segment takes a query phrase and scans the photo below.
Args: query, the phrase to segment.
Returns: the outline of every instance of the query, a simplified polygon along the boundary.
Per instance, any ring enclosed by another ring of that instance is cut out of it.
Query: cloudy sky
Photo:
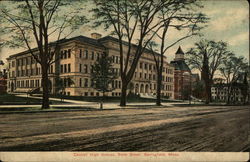
[[[207,0],[202,2],[204,6],[200,11],[204,13],[210,18],[207,28],[203,29],[202,33],[204,34],[203,39],[207,39],[211,40],[220,41],[221,40],[227,42],[229,46],[229,49],[239,56],[243,56],[247,59],[249,59],[249,6],[246,0]],[[193,37],[181,42],[170,48],[167,54],[168,61],[170,61],[174,58],[174,54],[180,44],[185,53],[189,48],[193,46],[194,42],[198,41],[203,38],[197,37]],[[93,32],[99,32],[104,36],[109,34],[109,31],[104,31],[101,29],[94,29],[84,26],[77,31],[73,33],[70,37],[81,35],[88,36]],[[4,48],[0,50],[0,60],[5,60],[10,55],[19,52],[23,51],[25,49],[14,49]],[[170,40],[177,35],[173,32],[169,34],[169,40]]]

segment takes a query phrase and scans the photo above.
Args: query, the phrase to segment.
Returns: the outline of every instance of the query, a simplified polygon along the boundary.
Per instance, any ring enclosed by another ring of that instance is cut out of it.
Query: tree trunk
[[[208,58],[206,53],[205,53],[203,58],[203,62],[201,75],[203,82],[204,80],[205,86],[205,92],[206,100],[206,104],[210,104],[209,103],[211,100],[211,82],[209,74]]]
[[[156,104],[157,106],[161,106],[161,90],[162,82],[162,78],[161,74],[159,75],[158,73],[157,82],[157,95]]]
[[[127,91],[126,93],[127,89],[127,83],[125,82],[126,83],[122,82],[121,96],[120,105],[121,106],[126,106],[127,96]]]
[[[49,109],[49,94],[48,79],[48,74],[46,66],[45,68],[42,68],[42,82],[43,94],[42,109]]]
[[[205,86],[206,100],[206,104],[209,104],[211,100],[211,86],[208,80],[205,80]]]

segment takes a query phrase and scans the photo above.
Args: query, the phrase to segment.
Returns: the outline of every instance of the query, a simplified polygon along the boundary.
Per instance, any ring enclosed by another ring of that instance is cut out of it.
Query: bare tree
[[[206,101],[207,105],[211,100],[211,85],[213,82],[213,78],[215,73],[222,64],[223,60],[227,59],[228,56],[230,52],[228,51],[226,43],[222,41],[216,42],[214,41],[202,40],[199,42],[195,43],[195,47],[190,49],[186,54],[187,56],[186,60],[189,65],[190,65],[192,69],[196,69],[200,71],[201,73],[201,78],[204,82],[205,86],[206,97]]]
[[[33,57],[41,66],[42,79],[43,97],[42,108],[44,109],[49,108],[48,69],[49,65],[54,63],[56,61],[54,55],[59,52],[59,39],[65,38],[78,28],[82,24],[86,23],[86,19],[85,16],[79,16],[82,9],[81,7],[75,7],[80,5],[75,3],[81,3],[78,1],[73,3],[61,0],[36,0],[38,1],[30,0],[26,0],[24,1],[14,1],[2,3],[2,7],[0,8],[1,26],[1,32],[6,35],[7,39],[4,41],[4,45],[11,47],[22,47],[26,48]],[[36,43],[37,49],[32,49],[32,43],[33,39]],[[56,41],[52,43],[48,43],[51,38],[55,38]]]
[[[94,0],[97,7],[93,10],[95,14],[95,18],[97,18],[96,25],[97,26],[103,25],[106,29],[112,28],[113,30],[112,34],[114,34],[118,39],[119,46],[120,50],[120,74],[122,82],[122,88],[120,105],[125,107],[126,103],[127,88],[133,76],[139,60],[149,43],[153,39],[156,34],[161,28],[161,22],[166,20],[158,19],[158,14],[164,7],[167,10],[175,10],[179,11],[180,9],[185,8],[185,4],[194,2],[194,0],[189,1],[169,0],[158,1],[146,0]],[[136,46],[132,43],[137,39]],[[135,48],[135,52],[131,51]]]
[[[185,1],[180,7],[179,5],[171,9],[167,8],[170,6],[164,6],[161,10],[158,15],[158,18],[162,20],[160,28],[162,29],[157,32],[156,35],[160,40],[160,56],[156,56],[158,55],[153,51],[157,50],[153,48],[157,46],[155,42],[151,42],[148,44],[149,50],[150,48],[153,54],[154,58],[154,60],[156,65],[157,79],[157,96],[156,105],[161,105],[161,97],[162,77],[164,61],[164,55],[166,55],[168,49],[170,48],[181,41],[193,36],[200,35],[199,32],[202,28],[199,24],[206,23],[208,19],[204,14],[200,13],[195,13],[195,11],[191,12],[190,11],[194,6],[203,7],[194,1]],[[170,43],[168,43],[168,33],[170,28],[173,28],[178,31],[186,31],[186,34],[183,35],[178,38],[174,41]],[[190,13],[184,14],[182,13],[184,12],[188,12]]]

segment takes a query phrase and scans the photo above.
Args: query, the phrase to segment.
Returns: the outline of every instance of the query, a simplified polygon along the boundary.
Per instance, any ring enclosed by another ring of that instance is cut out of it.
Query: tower
[[[174,60],[176,61],[180,60],[184,60],[184,53],[182,49],[181,50],[181,46],[180,45],[177,51],[176,51]]]

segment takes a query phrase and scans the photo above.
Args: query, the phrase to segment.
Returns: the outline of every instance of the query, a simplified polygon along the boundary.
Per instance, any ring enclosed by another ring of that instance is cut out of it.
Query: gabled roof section
[[[184,53],[180,45],[178,49],[176,52],[176,54],[183,54],[184,56]]]

